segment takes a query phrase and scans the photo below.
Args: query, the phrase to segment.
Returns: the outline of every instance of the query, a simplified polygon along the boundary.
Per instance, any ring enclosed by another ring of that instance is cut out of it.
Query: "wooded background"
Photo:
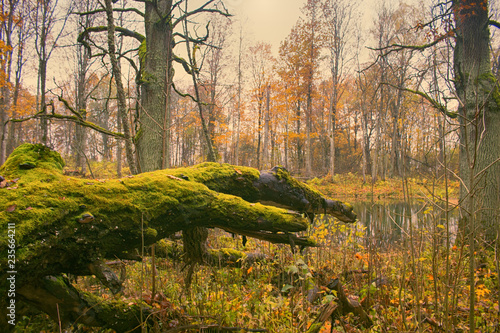
[[[221,1],[206,1],[199,7],[184,2],[158,1],[169,16],[170,38],[174,40],[173,54],[153,54],[153,48],[166,51],[165,35],[154,42],[153,32],[145,29],[149,7],[138,1],[113,1],[106,5],[93,1],[2,1],[1,50],[1,86],[2,102],[0,106],[1,136],[0,165],[16,146],[23,142],[42,142],[61,152],[74,170],[87,175],[90,161],[114,161],[118,174],[193,164],[208,160],[268,169],[275,165],[283,165],[297,175],[312,177],[354,172],[376,179],[407,174],[433,173],[443,169],[444,152],[451,157],[451,167],[457,169],[457,121],[442,118],[425,96],[430,97],[442,105],[456,107],[450,80],[453,76],[453,38],[445,39],[452,30],[450,18],[442,20],[433,19],[450,10],[444,6],[407,4],[403,1],[379,2],[372,22],[362,22],[363,2],[312,0],[304,4],[301,15],[275,55],[270,44],[251,40],[237,17],[231,17]],[[155,56],[165,59],[166,86],[145,83],[152,74],[148,67]],[[390,53],[384,47],[391,44],[424,45],[436,40],[444,41],[420,52],[410,48]],[[146,151],[155,151],[160,161],[148,167]],[[497,50],[493,42],[493,73],[498,75]],[[67,76],[54,76],[50,68],[67,68]],[[25,119],[35,115],[37,120],[5,123],[10,119]],[[107,20],[106,10],[114,10],[114,20]],[[132,158],[138,165],[124,171]],[[152,36],[147,47],[144,39],[148,33]],[[101,132],[89,128],[89,122],[97,126]],[[409,90],[425,92],[424,97]],[[154,96],[161,101],[151,100],[148,96]]]

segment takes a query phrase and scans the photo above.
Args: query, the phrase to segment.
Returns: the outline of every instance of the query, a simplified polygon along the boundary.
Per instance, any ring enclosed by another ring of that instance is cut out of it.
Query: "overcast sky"
[[[290,33],[292,28],[302,14],[301,10],[304,6],[307,0],[224,0],[224,2],[230,12],[235,15],[235,19],[242,23],[244,31],[250,34],[252,41],[261,41],[269,43],[273,45],[273,52],[277,55],[278,49],[280,44]],[[376,5],[383,0],[358,0],[359,5],[356,14],[361,15],[362,24],[365,29],[373,23]],[[385,0],[389,3],[397,3],[398,0]],[[406,2],[413,3],[420,1],[418,0],[406,0]],[[190,0],[194,3],[198,2],[203,2],[206,0]]]
[[[257,41],[261,41],[269,43],[273,45],[273,51],[277,53],[277,49],[281,41],[283,41],[290,32],[293,26],[301,15],[301,10],[306,0],[225,0],[225,3],[231,13],[234,13],[236,17],[243,25],[245,30]]]

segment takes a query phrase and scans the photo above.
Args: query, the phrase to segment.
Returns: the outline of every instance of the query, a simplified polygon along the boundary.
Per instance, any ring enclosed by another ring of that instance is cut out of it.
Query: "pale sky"
[[[279,45],[290,33],[292,28],[302,14],[301,10],[304,6],[307,0],[224,0],[224,2],[230,12],[235,15],[235,19],[242,23],[244,31],[250,34],[252,41],[261,41],[269,43],[273,46],[273,51],[276,57],[278,51]],[[365,29],[373,23],[376,4],[381,2],[381,0],[359,0],[359,4],[357,14],[361,16],[362,25]],[[385,0],[389,3],[395,3],[399,0]],[[200,3],[205,0],[192,0],[194,4],[199,1]],[[406,2],[416,2],[419,0],[406,0]]]
[[[239,20],[244,25],[244,29],[252,35],[253,39],[269,43],[273,45],[273,51],[277,53],[277,49],[281,41],[285,39],[291,31],[291,29],[297,21],[301,15],[301,9],[306,1],[304,0],[225,0],[225,3],[231,13],[235,13],[235,18]]]

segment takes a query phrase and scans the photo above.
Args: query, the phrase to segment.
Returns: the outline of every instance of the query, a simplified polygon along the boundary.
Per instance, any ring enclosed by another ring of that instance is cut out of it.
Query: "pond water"
[[[352,202],[355,211],[358,215],[359,223],[366,228],[366,233],[386,241],[393,242],[401,240],[404,234],[409,235],[410,229],[413,225],[414,230],[421,231],[445,230],[447,225],[446,220],[446,215],[444,209],[440,208],[425,200],[414,200],[410,202],[382,202],[378,203],[366,202]],[[458,212],[456,209],[449,212],[448,217],[448,222],[450,233],[454,236],[456,232],[458,216]]]
[[[455,239],[457,230],[458,216],[458,210],[456,209],[449,211],[447,224],[445,209],[439,207],[428,200],[412,200],[411,202],[395,201],[378,201],[374,202],[366,201],[358,201],[347,199],[342,199],[350,203],[358,217],[358,221],[356,225],[358,233],[354,232],[354,235],[366,237],[370,236],[374,239],[381,245],[391,243],[398,243],[406,237],[412,236],[422,235],[434,233],[444,239],[446,235],[446,227],[448,226],[452,243]],[[323,220],[327,217],[318,217],[319,221]]]

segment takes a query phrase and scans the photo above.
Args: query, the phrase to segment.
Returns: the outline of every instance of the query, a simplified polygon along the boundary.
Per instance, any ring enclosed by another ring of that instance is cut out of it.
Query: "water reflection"
[[[359,223],[366,228],[366,234],[387,242],[397,242],[401,240],[403,235],[409,236],[411,226],[414,232],[432,232],[443,233],[446,229],[446,213],[444,209],[425,201],[419,201],[415,200],[411,202],[383,202],[379,203],[365,202],[356,202],[352,203],[355,211],[358,215]],[[455,236],[457,224],[457,212],[454,210],[448,213],[448,226],[452,237]]]
[[[315,221],[316,225],[326,224],[330,225],[333,234],[330,240],[336,239],[339,242],[345,241],[346,237],[357,238],[366,240],[368,237],[378,245],[391,244],[399,243],[406,238],[412,236],[413,238],[426,235],[438,238],[444,240],[447,235],[446,231],[448,226],[451,243],[455,240],[457,229],[458,213],[456,209],[448,212],[448,223],[446,220],[447,215],[443,207],[439,207],[426,200],[414,200],[410,202],[396,201],[373,202],[359,201],[350,201],[358,217],[358,221],[351,233],[347,234],[345,228],[334,222],[331,218],[324,216],[319,216]]]

